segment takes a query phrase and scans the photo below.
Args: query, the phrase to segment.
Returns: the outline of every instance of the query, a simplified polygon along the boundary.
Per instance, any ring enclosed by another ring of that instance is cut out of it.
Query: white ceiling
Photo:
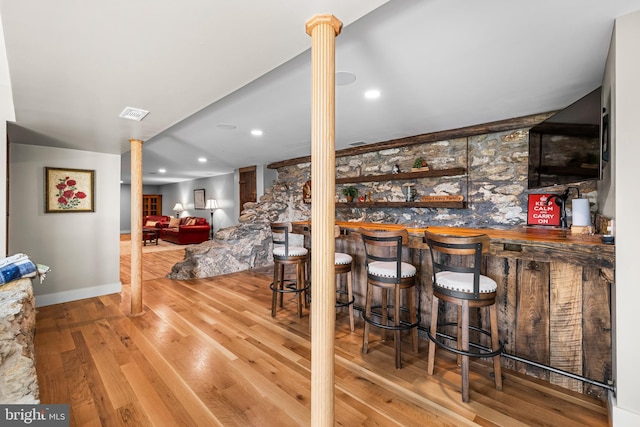
[[[345,148],[355,142],[370,143],[560,109],[600,86],[615,17],[640,10],[640,0],[547,0],[525,1],[501,0],[315,0],[230,1],[214,0],[113,0],[102,2],[67,0],[0,0],[0,8],[17,122],[7,128],[12,142],[122,154],[122,180],[129,182],[129,138],[143,139],[143,183],[156,185],[228,173],[239,167],[273,162],[310,154],[310,38],[305,31],[305,22],[316,13],[332,13],[346,25],[336,40],[336,71],[356,74],[355,83],[336,87],[336,149]],[[122,119],[118,115],[127,105],[151,111],[141,123]],[[364,90],[378,88],[382,96],[374,101],[363,99]],[[250,136],[253,128],[263,129],[263,137]],[[236,125],[233,131],[219,128],[221,123]],[[207,157],[207,163],[198,163],[198,157]]]

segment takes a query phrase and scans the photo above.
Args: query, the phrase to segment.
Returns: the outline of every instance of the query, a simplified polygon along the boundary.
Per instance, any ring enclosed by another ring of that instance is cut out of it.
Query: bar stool
[[[364,320],[364,328],[362,353],[368,353],[369,331],[371,325],[383,329],[383,340],[387,329],[394,331],[396,368],[400,369],[402,364],[401,355],[401,331],[410,329],[412,337],[413,351],[418,352],[418,322],[416,310],[415,285],[416,267],[402,261],[402,246],[408,239],[408,234],[406,230],[383,231],[361,229],[359,231],[362,237],[365,250],[367,277],[367,290]],[[373,295],[374,289],[381,289],[381,304],[373,306]],[[407,291],[408,309],[401,307],[401,291]],[[408,320],[401,321],[401,312],[409,312]],[[392,304],[387,301],[389,292],[392,292]],[[388,316],[388,311],[391,307],[393,314],[391,320]],[[372,311],[379,308],[381,313]],[[381,320],[373,320],[372,315]]]
[[[425,231],[425,239],[430,249],[433,273],[433,294],[430,329],[428,333],[429,341],[428,363],[427,370],[429,375],[433,375],[436,345],[453,352],[461,359],[462,375],[462,402],[469,402],[469,357],[493,357],[495,386],[497,390],[502,390],[502,383],[500,358],[503,348],[498,336],[497,309],[495,304],[497,285],[495,281],[481,273],[482,254],[488,251],[489,239],[487,235],[471,236],[448,236],[435,234]],[[490,332],[478,327],[469,325],[469,307],[488,307],[490,322]],[[458,322],[438,324],[439,300],[458,305]],[[491,351],[475,346],[480,350],[470,352],[469,333],[470,329],[491,337]],[[457,325],[457,349],[437,339],[438,327]]]
[[[353,296],[352,279],[352,271],[353,259],[351,255],[340,252],[335,252],[335,260],[334,265],[336,277],[336,299],[335,308],[348,307],[350,327],[351,332],[354,332],[355,328],[354,315],[354,307],[355,297]],[[339,287],[341,274],[346,274],[346,289]],[[337,238],[341,235],[341,231],[340,227],[336,225],[334,229],[334,237]]]
[[[306,278],[306,266],[308,255],[308,251],[303,247],[289,245],[289,237],[292,227],[290,223],[270,223],[272,234],[274,267],[273,282],[269,285],[272,291],[272,317],[275,317],[278,303],[281,308],[283,308],[283,294],[293,294],[297,301],[297,305],[298,317],[302,317],[302,313],[303,299],[305,307],[308,307],[306,295],[309,288],[308,282]],[[285,265],[295,265],[295,280],[285,280],[284,275]],[[275,236],[283,236],[281,239]]]
[[[353,259],[351,255],[339,252],[334,252],[334,271],[336,275],[336,297],[335,308],[348,307],[349,314],[350,328],[351,332],[355,332],[354,307],[355,297],[353,296],[352,277],[352,271]],[[311,224],[302,227],[302,234],[310,238],[311,234]],[[346,289],[339,286],[340,282],[341,274],[346,274]],[[334,238],[338,238],[341,234],[341,230],[339,226],[335,224],[334,229]],[[309,258],[308,268],[310,276],[311,261]]]

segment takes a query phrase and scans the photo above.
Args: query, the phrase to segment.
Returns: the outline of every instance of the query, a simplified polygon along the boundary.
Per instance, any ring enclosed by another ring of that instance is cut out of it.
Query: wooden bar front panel
[[[491,251],[486,257],[486,273],[498,283],[497,299],[500,337],[507,353],[580,375],[605,384],[611,377],[611,332],[610,287],[613,276],[613,248],[582,241],[561,243],[564,238],[546,240],[537,233],[532,241],[523,240],[517,232],[517,238],[509,239],[505,230],[498,232],[499,237],[492,236]],[[421,326],[427,328],[431,315],[431,268],[429,251],[421,240],[421,231],[412,231],[410,242],[404,258],[419,268],[418,285],[420,292]],[[503,366],[579,392],[583,392],[604,400],[607,390],[593,385],[507,358],[501,358]],[[337,250],[355,255],[354,290],[357,306],[363,307],[366,276],[361,238],[357,231],[359,224],[339,223],[352,232],[337,243]],[[455,319],[454,307],[448,307],[443,317],[451,321]],[[374,224],[373,228],[388,229],[400,227],[397,225]],[[475,318],[485,324],[484,313],[478,313]],[[463,229],[459,229],[461,234],[472,234],[473,230]]]

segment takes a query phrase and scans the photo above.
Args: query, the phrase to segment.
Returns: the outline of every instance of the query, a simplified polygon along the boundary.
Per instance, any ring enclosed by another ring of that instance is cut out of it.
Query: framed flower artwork
[[[45,213],[82,212],[94,212],[94,170],[51,168],[53,167],[45,167]]]

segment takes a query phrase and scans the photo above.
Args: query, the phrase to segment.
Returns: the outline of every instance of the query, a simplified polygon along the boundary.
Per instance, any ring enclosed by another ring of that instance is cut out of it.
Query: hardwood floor
[[[143,254],[145,315],[128,318],[129,286],[123,285],[123,293],[38,308],[36,341],[37,367],[42,403],[70,403],[72,426],[290,426],[310,424],[310,348],[308,315],[297,319],[293,302],[285,302],[285,309],[272,318],[270,312],[269,274],[245,272],[207,279],[176,281],[164,278],[177,256],[182,259],[183,250],[177,254]],[[368,355],[361,354],[362,322],[358,315],[355,333],[349,333],[347,313],[339,313],[337,321],[335,378],[336,426],[451,426],[475,425],[488,426],[607,426],[606,410],[602,402],[506,371],[502,393],[494,389],[488,363],[471,362],[471,403],[463,404],[460,397],[460,373],[454,359],[445,352],[438,352],[435,375],[426,376],[426,341],[421,341],[420,353],[415,355],[405,346],[402,370],[394,369],[393,341],[372,341]],[[126,259],[122,259],[122,278],[128,277]]]

